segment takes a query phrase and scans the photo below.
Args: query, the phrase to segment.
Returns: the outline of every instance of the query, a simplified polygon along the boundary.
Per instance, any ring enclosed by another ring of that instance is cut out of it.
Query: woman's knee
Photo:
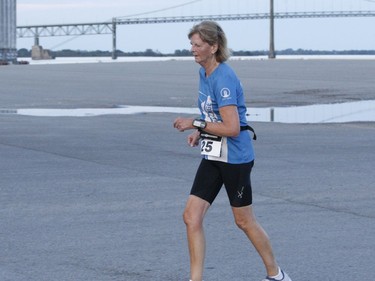
[[[238,228],[242,230],[244,230],[250,228],[250,223],[248,219],[246,218],[241,217],[239,218],[235,218],[235,222]]]
[[[192,210],[187,208],[184,212],[183,215],[183,220],[186,225],[186,226],[196,228],[201,226],[203,222],[203,218],[197,213]]]
[[[234,216],[237,227],[243,230],[251,229],[255,227],[256,227],[257,223],[256,219],[252,213],[253,212],[245,211],[247,210],[243,210],[239,211],[234,211]]]
[[[192,220],[191,215],[187,209],[185,209],[183,213],[183,220],[186,225],[189,225],[190,224]]]
[[[190,197],[187,204],[183,214],[183,220],[185,224],[189,227],[195,228],[199,228],[202,227],[204,217],[206,212],[209,207],[209,203],[199,198],[195,197]]]

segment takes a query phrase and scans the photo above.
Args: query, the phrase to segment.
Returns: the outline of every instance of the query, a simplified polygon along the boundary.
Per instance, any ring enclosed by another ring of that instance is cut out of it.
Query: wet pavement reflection
[[[369,100],[367,101],[360,101],[344,103],[325,104],[304,106],[284,107],[254,108],[248,108],[247,120],[251,122],[268,122],[291,123],[334,123],[357,122],[371,122],[375,121],[375,100]],[[86,117],[104,115],[125,114],[154,113],[198,114],[198,109],[194,108],[178,107],[144,106],[129,106],[124,105],[111,108],[88,108],[66,109],[34,109],[36,108],[11,110],[4,109],[0,110],[0,114],[15,114],[27,116],[52,117]]]

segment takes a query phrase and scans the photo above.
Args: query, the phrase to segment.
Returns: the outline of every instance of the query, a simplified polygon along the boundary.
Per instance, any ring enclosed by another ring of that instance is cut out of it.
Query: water
[[[375,100],[367,100],[354,102],[325,104],[320,104],[304,106],[282,107],[249,108],[247,117],[249,121],[264,122],[296,123],[332,123],[355,122],[375,122]],[[113,108],[87,108],[65,109],[38,108],[22,109],[13,110],[10,112],[5,109],[0,110],[0,114],[14,114],[30,116],[61,117],[69,116],[72,117],[84,117],[115,114],[131,114],[159,112],[182,114],[200,114],[196,108],[178,107],[138,106],[128,106],[124,105]],[[106,57],[87,57],[85,58],[58,58],[54,60],[30,61],[31,65],[49,64],[102,63],[134,62],[151,61],[193,60],[193,57],[121,57],[116,60]],[[369,56],[278,56],[276,60],[290,60],[295,59],[304,60],[323,59],[328,60],[332,59],[343,60],[375,60],[375,56]],[[267,59],[266,57],[233,57],[232,60],[260,60]],[[368,99],[374,99],[369,95]]]
[[[363,101],[343,103],[302,106],[288,107],[262,108],[254,108],[249,110],[248,120],[252,121],[267,122],[292,123],[339,123],[352,122],[375,121],[375,100],[370,101]]]
[[[265,122],[294,123],[337,123],[354,122],[375,121],[375,100],[371,101],[364,101],[334,104],[330,104],[303,106],[287,107],[261,108],[249,108],[247,116],[248,121]],[[2,112],[5,113],[11,113],[28,116],[51,117],[85,117],[105,115],[119,115],[149,113],[165,113],[188,114],[196,115],[199,114],[198,109],[194,108],[174,107],[146,106],[121,106],[117,108],[89,108],[67,109],[20,109],[10,112]]]

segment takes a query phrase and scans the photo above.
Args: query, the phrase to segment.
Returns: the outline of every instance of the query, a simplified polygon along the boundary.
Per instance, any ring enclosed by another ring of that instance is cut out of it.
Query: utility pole
[[[270,0],[270,43],[268,59],[272,59],[276,58],[274,42],[274,0]]]
[[[117,37],[117,32],[116,27],[117,29],[117,23],[116,18],[113,18],[112,21],[112,59],[115,60],[117,59],[117,55],[116,51],[117,47],[116,45]]]

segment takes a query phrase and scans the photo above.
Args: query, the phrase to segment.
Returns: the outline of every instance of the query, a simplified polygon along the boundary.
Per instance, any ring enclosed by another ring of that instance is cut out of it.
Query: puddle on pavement
[[[343,103],[316,105],[288,107],[256,108],[248,108],[248,113],[247,117],[248,121],[259,122],[299,123],[333,123],[356,122],[375,121],[375,99],[368,101],[362,101]],[[0,114],[15,114],[29,116],[52,117],[84,117],[104,115],[132,114],[147,113],[165,113],[188,114],[196,115],[200,112],[195,108],[173,107],[143,106],[119,106],[115,108],[88,108],[66,109],[26,109],[8,110],[6,109],[0,110]]]
[[[339,123],[352,122],[375,121],[375,101],[357,101],[359,102],[338,103],[334,104],[312,105],[305,106],[285,107],[263,108],[250,108],[249,111],[248,120],[252,121],[267,122],[292,123]]]

